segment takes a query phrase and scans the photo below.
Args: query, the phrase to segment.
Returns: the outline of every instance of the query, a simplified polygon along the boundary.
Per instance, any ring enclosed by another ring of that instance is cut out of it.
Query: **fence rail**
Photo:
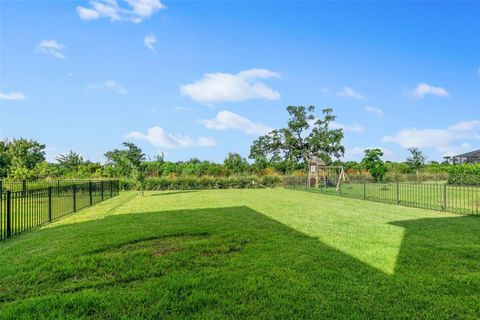
[[[311,188],[307,187],[307,177],[285,177],[283,187],[319,193],[373,201],[434,210],[476,215],[480,215],[480,186],[476,185],[452,185],[445,183],[432,183],[402,182],[398,181],[392,182],[375,182],[364,179],[354,180],[345,183],[341,183],[337,189],[336,186],[320,183],[318,189],[314,187],[314,182]]]
[[[97,182],[104,181],[104,184],[111,180],[103,179],[47,179],[41,179],[39,180],[0,180],[0,193],[8,190],[13,191],[23,191],[33,189],[38,189],[51,187],[55,187],[70,186],[74,184],[82,184],[90,182]],[[111,179],[114,181],[116,179]]]
[[[0,240],[5,239],[61,217],[65,215],[95,204],[118,195],[119,191],[119,180],[83,181],[79,182],[71,181],[70,184],[64,183],[37,188],[26,188],[22,190],[3,190],[0,194]]]

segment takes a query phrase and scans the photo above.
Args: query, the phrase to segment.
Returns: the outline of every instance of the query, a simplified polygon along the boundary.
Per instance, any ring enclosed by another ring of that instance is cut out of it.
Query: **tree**
[[[68,172],[74,172],[78,171],[79,167],[85,163],[83,157],[79,154],[70,150],[69,153],[60,155],[55,158],[58,163],[59,163],[61,167],[65,168]]]
[[[0,179],[7,177],[8,171],[8,169],[10,165],[10,157],[8,153],[8,145],[7,141],[3,140],[0,140]]]
[[[144,196],[144,192],[146,180],[146,171],[147,167],[146,162],[142,161],[134,168],[133,173],[133,177],[137,184],[141,189],[142,193],[142,196]]]
[[[419,174],[419,170],[424,164],[426,160],[426,158],[423,154],[423,152],[417,148],[409,148],[408,151],[410,152],[410,156],[406,159],[407,164],[413,169],[416,171],[416,176],[418,182]]]
[[[139,147],[132,143],[127,142],[123,142],[122,145],[127,148],[122,150],[116,149],[112,150],[105,153],[105,157],[107,158],[107,162],[115,167],[116,175],[127,177],[131,177],[136,174],[135,170],[139,168],[145,160],[145,155]]]
[[[310,106],[307,108],[303,106],[288,106],[287,111],[290,117],[286,128],[276,129],[265,135],[261,136],[253,142],[250,151],[250,158],[255,160],[256,166],[260,165],[265,166],[283,160],[291,167],[297,167],[299,163],[306,169],[309,159],[316,157],[322,157],[327,163],[331,162],[332,156],[338,158],[344,154],[344,148],[341,144],[344,135],[342,129],[331,129],[330,124],[337,118],[333,114],[333,109],[327,108],[322,110],[323,117],[317,118],[314,116],[315,106]]]
[[[245,173],[247,170],[249,165],[246,159],[242,157],[237,153],[228,153],[228,155],[226,159],[225,157],[224,164],[225,168],[229,170],[231,172],[235,174]]]
[[[121,150],[117,149],[105,153],[106,158],[115,166],[119,166],[119,171],[125,176],[133,178],[142,191],[142,197],[144,193],[146,178],[146,172],[147,166],[145,162],[146,156],[140,148],[134,144],[129,142],[123,142],[122,144],[126,149]]]
[[[375,181],[382,181],[385,175],[387,170],[385,164],[381,158],[384,154],[382,150],[378,148],[372,149],[366,149],[364,158],[362,160],[362,164],[365,168],[371,174]]]
[[[17,179],[27,179],[32,178],[32,171],[35,167],[37,165],[45,161],[45,145],[40,143],[35,140],[29,140],[22,138],[18,139],[14,139],[10,142],[6,141],[6,156],[9,160],[8,176]]]

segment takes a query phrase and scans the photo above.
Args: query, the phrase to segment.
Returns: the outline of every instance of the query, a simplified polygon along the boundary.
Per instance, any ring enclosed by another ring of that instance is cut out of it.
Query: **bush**
[[[475,164],[468,164],[456,165],[450,166],[448,170],[449,171],[448,184],[459,184],[476,185],[480,185],[480,163]]]
[[[147,178],[145,181],[145,190],[190,190],[213,189],[232,189],[255,188],[263,188],[280,186],[283,182],[283,178],[280,176],[267,176],[237,176],[223,177],[203,176],[199,177],[191,176],[167,177],[161,177]],[[135,181],[131,179],[120,179],[120,188],[123,190],[138,190],[138,187]]]

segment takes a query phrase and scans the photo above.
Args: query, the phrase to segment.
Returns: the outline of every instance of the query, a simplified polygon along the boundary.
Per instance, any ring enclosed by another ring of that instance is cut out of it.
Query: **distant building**
[[[453,157],[453,164],[473,163],[480,163],[480,149],[478,150],[477,150],[462,154],[454,156]]]

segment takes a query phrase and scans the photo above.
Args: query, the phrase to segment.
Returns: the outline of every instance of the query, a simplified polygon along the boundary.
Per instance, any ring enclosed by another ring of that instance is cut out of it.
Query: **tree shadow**
[[[480,219],[467,217],[410,220],[391,223],[406,229],[394,275],[387,275],[349,255],[247,207],[220,208],[153,212],[107,216],[103,219],[37,230],[1,245],[0,272],[8,276],[0,278],[0,307],[6,317],[34,314],[40,317],[65,317],[71,312],[84,317],[95,310],[95,316],[109,318],[112,310],[127,317],[156,318],[168,315],[175,318],[318,318],[333,319],[356,318],[360,319],[413,318],[477,318],[480,314],[480,251]]]

